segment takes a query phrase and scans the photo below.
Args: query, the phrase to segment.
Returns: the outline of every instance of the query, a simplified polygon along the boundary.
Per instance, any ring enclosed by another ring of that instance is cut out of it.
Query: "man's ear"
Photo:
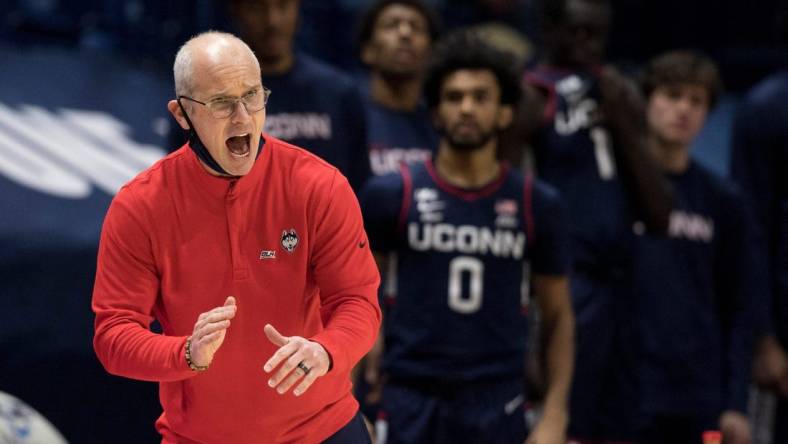
[[[512,105],[502,105],[498,113],[497,122],[498,129],[502,130],[507,128],[511,125],[513,120],[514,110]]]
[[[176,120],[182,129],[187,130],[190,128],[183,113],[183,109],[181,108],[176,100],[171,100],[167,103],[167,107],[169,111],[173,116]]]

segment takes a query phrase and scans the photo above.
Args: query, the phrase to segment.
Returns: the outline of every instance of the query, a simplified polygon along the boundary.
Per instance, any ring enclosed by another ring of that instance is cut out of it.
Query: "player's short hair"
[[[429,108],[433,109],[437,107],[440,101],[440,94],[443,81],[449,75],[459,70],[468,69],[474,70],[479,69],[492,71],[496,78],[501,92],[501,103],[508,105],[514,105],[519,101],[521,94],[521,88],[514,56],[507,52],[501,51],[485,41],[477,34],[468,30],[460,30],[448,35],[438,43],[427,68],[424,85],[425,98]]]
[[[426,20],[430,37],[433,42],[440,36],[442,26],[439,18],[431,8],[423,0],[378,0],[367,9],[362,15],[358,24],[356,32],[356,40],[357,48],[360,52],[372,37],[377,19],[384,9],[391,5],[400,5],[412,8],[419,12]]]
[[[659,87],[668,85],[685,84],[699,85],[707,90],[709,97],[709,109],[714,107],[722,90],[722,81],[717,66],[710,58],[695,51],[684,50],[668,51],[649,61],[641,74],[640,81],[641,90],[647,98]]]

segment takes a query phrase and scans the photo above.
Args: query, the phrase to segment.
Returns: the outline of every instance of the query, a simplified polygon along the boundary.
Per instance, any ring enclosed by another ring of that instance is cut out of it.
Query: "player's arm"
[[[568,399],[574,365],[574,315],[572,310],[568,277],[571,263],[567,211],[556,190],[537,182],[533,186],[532,196],[534,220],[533,250],[532,265],[534,290],[542,315],[542,334],[546,364],[546,388],[543,417],[529,437],[529,443],[535,442],[539,444],[565,442],[565,436],[568,419]]]
[[[568,276],[564,275],[552,275],[538,274],[533,277],[534,288],[543,319],[542,332],[545,346],[547,387],[544,404],[544,413],[542,419],[529,440],[536,443],[563,442],[568,421],[568,399],[574,365],[574,317],[571,305]]]
[[[780,135],[783,123],[778,121],[780,114],[775,112],[768,102],[762,103],[754,98],[747,98],[737,111],[733,123],[731,157],[731,176],[741,188],[752,208],[755,221],[754,226],[756,255],[763,279],[768,288],[765,301],[758,304],[756,328],[757,342],[753,377],[756,383],[762,387],[780,390],[784,396],[788,396],[788,355],[775,336],[772,316],[773,298],[778,296],[774,291],[774,277],[770,274],[775,271],[773,251],[774,242],[773,237],[780,232],[775,228],[779,205],[775,192],[779,189],[777,176],[785,167],[778,157],[783,139]]]
[[[529,144],[533,145],[536,134],[540,128],[544,126],[552,117],[547,115],[548,92],[535,83],[536,79],[526,74],[521,84],[522,92],[520,102],[516,108],[516,113],[514,121],[516,134]]]
[[[363,188],[359,197],[365,225],[378,269],[384,281],[388,281],[396,277],[389,275],[390,271],[391,252],[395,247],[395,242],[399,225],[399,218],[402,210],[404,179],[398,174],[389,174],[384,176],[372,178]],[[381,332],[372,348],[365,358],[366,362],[363,376],[371,388],[367,401],[373,403],[378,401],[384,380],[380,372],[384,350],[383,322],[381,324]],[[385,285],[381,285],[381,302],[385,299]],[[385,313],[385,303],[380,303]]]
[[[610,129],[615,155],[620,167],[621,176],[627,186],[634,205],[647,228],[654,233],[665,233],[668,227],[673,198],[671,186],[664,176],[650,146],[652,142],[648,136],[644,100],[633,82],[626,78],[611,67],[606,67],[599,74],[599,83],[602,97],[601,110],[605,124]]]
[[[365,364],[363,367],[363,375],[364,379],[370,388],[366,401],[371,404],[379,402],[384,381],[381,371],[384,349],[384,339],[383,330],[384,332],[383,322],[381,322],[381,330],[372,348],[365,357]],[[385,276],[388,266],[390,258],[388,253],[382,252],[372,252],[379,270],[382,276]]]
[[[715,221],[715,227],[720,237],[719,256],[716,261],[719,267],[716,273],[716,290],[720,296],[720,309],[723,328],[723,339],[725,358],[725,410],[720,418],[720,427],[725,441],[733,443],[749,443],[751,434],[747,419],[747,403],[753,354],[755,309],[755,303],[762,301],[767,290],[764,281],[758,278],[752,239],[752,219],[746,208],[743,200],[737,195],[731,195],[722,206],[725,212],[722,220]]]

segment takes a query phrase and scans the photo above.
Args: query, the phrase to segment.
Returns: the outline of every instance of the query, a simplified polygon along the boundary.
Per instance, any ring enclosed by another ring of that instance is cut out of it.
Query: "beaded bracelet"
[[[185,358],[188,365],[191,370],[199,372],[206,371],[209,367],[209,365],[201,366],[196,365],[191,359],[191,353],[190,349],[192,339],[191,336],[187,338],[185,345]]]

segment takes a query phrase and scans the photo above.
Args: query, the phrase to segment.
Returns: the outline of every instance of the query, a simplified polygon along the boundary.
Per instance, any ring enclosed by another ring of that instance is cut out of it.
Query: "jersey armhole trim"
[[[535,238],[535,232],[533,212],[533,180],[530,174],[524,176],[523,203],[523,216],[526,229],[527,241],[527,245],[533,245]]]
[[[524,75],[524,80],[536,88],[547,92],[546,101],[542,118],[543,125],[548,125],[554,120],[557,109],[557,97],[554,85],[532,73],[526,72]]]
[[[403,183],[403,192],[401,201],[401,205],[398,224],[398,228],[401,233],[404,232],[411,203],[412,189],[412,179],[409,167],[403,163],[400,167],[400,171]]]

